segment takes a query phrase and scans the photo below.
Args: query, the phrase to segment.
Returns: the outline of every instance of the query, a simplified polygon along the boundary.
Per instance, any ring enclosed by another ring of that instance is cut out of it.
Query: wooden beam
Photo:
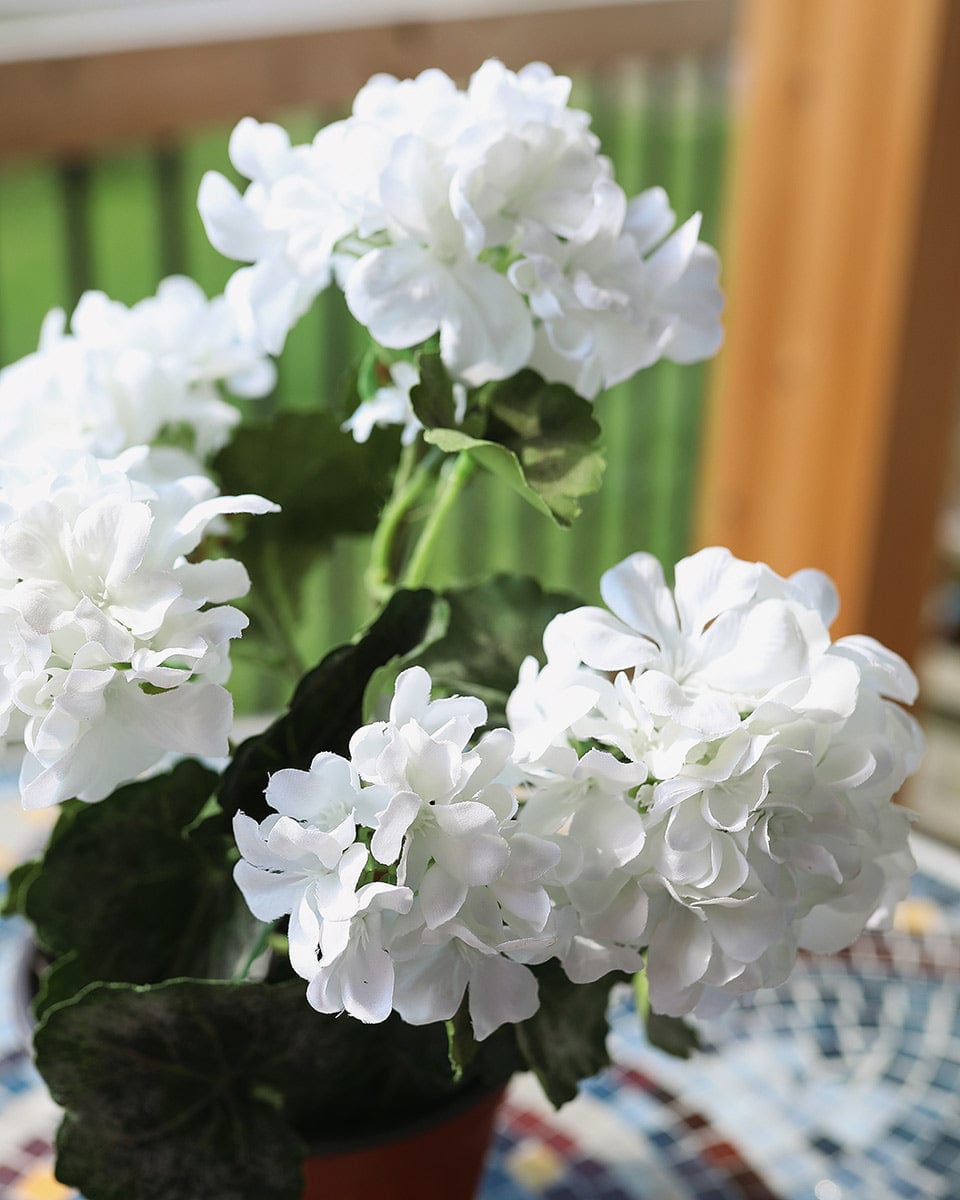
[[[209,123],[234,120],[245,114],[264,117],[295,108],[329,108],[344,105],[372,74],[383,71],[405,77],[437,65],[457,77],[465,77],[486,58],[495,55],[514,68],[537,58],[566,69],[597,66],[629,56],[697,54],[726,47],[732,22],[733,0],[647,0],[543,11],[517,11],[490,17],[395,22],[374,27],[327,28],[293,34],[70,56],[0,62],[0,160],[18,156],[87,156],[124,141],[170,139]]]
[[[960,127],[960,2],[943,0],[745,0],[742,46],[746,76],[726,248],[729,306],[728,336],[709,403],[697,541],[724,543],[744,557],[764,559],[783,572],[813,564],[836,578],[843,598],[838,632],[866,631],[911,656],[922,633],[922,608],[930,584],[960,369],[960,161],[955,151]]]

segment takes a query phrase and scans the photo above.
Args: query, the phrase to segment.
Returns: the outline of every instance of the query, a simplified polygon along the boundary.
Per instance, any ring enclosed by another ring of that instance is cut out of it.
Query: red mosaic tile
[[[702,1149],[702,1153],[705,1159],[712,1164],[720,1166],[728,1166],[740,1159],[740,1152],[729,1142],[719,1141],[706,1144]]]

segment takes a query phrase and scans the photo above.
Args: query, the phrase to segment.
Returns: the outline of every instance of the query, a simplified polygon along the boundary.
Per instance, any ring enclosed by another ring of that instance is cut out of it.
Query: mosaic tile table
[[[645,1046],[626,995],[614,999],[611,1047],[616,1066],[585,1084],[578,1099],[557,1114],[545,1103],[534,1080],[521,1076],[510,1088],[484,1179],[481,1200],[960,1200],[960,863],[925,842],[917,844],[924,870],[900,915],[900,931],[864,939],[843,956],[804,959],[786,986],[765,992],[701,1029],[705,1052],[684,1063]],[[75,1194],[52,1179],[50,1146],[59,1116],[24,1050],[13,1003],[14,983],[25,932],[18,922],[0,923],[0,1200],[74,1200]],[[43,835],[5,797],[0,777],[0,876]]]

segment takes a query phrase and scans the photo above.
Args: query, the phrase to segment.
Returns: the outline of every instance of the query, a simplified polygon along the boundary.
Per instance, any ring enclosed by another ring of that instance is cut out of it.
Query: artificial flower
[[[570,81],[538,63],[514,73],[492,59],[478,69],[463,92],[436,69],[408,81],[377,75],[358,93],[350,116],[321,130],[310,145],[292,146],[281,129],[244,118],[230,139],[233,165],[251,181],[242,194],[220,174],[208,173],[200,186],[200,210],[213,245],[230,257],[252,264],[237,271],[226,288],[241,328],[273,354],[318,293],[335,278],[354,317],[386,348],[411,349],[438,335],[441,358],[453,379],[473,388],[532,366],[550,380],[568,383],[588,398],[663,357],[686,363],[714,354],[720,339],[717,255],[699,239],[699,215],[672,231],[675,219],[661,188],[650,189],[630,202],[615,182],[586,113],[569,107]],[[362,410],[349,426],[359,438],[382,413]]]
[[[55,308],[45,318],[37,351],[0,371],[0,458],[11,460],[46,451],[56,442],[76,453],[111,458],[132,447],[186,434],[194,469],[225,443],[240,419],[239,411],[220,394],[224,383],[239,397],[260,397],[273,389],[275,368],[251,342],[242,339],[225,298],[208,299],[200,287],[190,278],[175,276],[162,281],[156,293],[129,308],[99,292],[84,292],[67,326],[66,314]]]
[[[905,891],[913,863],[907,845],[908,815],[890,802],[918,761],[922,742],[916,722],[899,706],[915,699],[916,682],[904,661],[869,637],[830,639],[828,625],[837,613],[836,592],[823,574],[806,570],[784,580],[763,564],[740,561],[725,550],[712,547],[679,562],[672,590],[652,555],[635,554],[605,574],[600,589],[608,608],[583,607],[556,617],[545,632],[546,666],[527,661],[508,707],[528,775],[521,820],[561,843],[567,875],[555,877],[551,894],[556,905],[569,904],[578,914],[565,923],[600,943],[643,945],[652,1003],[663,1013],[712,1012],[739,993],[783,981],[800,948],[832,952],[851,942],[865,926],[884,920]]]
[[[232,559],[190,562],[210,523],[226,514],[275,512],[276,506],[258,496],[223,497],[205,476],[192,476],[151,488],[127,474],[147,453],[136,448],[112,464],[85,455],[68,466],[38,471],[8,468],[0,476],[0,575],[5,633],[12,646],[5,677],[4,722],[16,709],[25,720],[21,794],[26,808],[48,806],[74,796],[94,802],[170,753],[225,756],[233,702],[223,685],[229,674],[228,641],[239,636],[248,619],[225,601],[244,595],[250,584],[244,567]]]

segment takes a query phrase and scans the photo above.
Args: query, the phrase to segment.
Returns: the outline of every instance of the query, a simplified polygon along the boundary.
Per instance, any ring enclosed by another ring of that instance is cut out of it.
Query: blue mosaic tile
[[[930,1200],[929,1193],[925,1192],[921,1187],[907,1180],[893,1178],[890,1182],[896,1197],[902,1197],[906,1200]]]
[[[955,1140],[948,1135],[942,1135],[936,1141],[931,1148],[920,1160],[922,1165],[938,1174],[942,1174],[956,1169],[960,1153]]]

